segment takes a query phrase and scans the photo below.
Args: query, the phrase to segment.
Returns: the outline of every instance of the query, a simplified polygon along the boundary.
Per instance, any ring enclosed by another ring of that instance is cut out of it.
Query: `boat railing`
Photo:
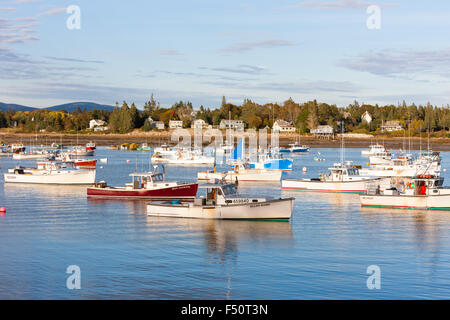
[[[365,185],[366,194],[369,195],[375,195],[380,194],[380,188],[379,184],[373,181],[368,181],[370,182],[366,182]]]

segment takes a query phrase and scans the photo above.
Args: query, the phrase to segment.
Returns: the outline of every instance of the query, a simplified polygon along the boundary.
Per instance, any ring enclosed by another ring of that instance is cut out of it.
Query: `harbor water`
[[[3,183],[3,173],[18,164],[32,166],[33,162],[1,158],[0,206],[6,208],[6,213],[0,215],[0,299],[446,299],[450,298],[450,211],[430,212],[424,211],[360,208],[358,195],[318,193],[283,192],[280,183],[239,183],[239,192],[255,196],[296,197],[292,220],[288,222],[246,221],[215,221],[188,219],[147,217],[145,201],[94,200],[86,198],[86,187],[73,186],[17,185]],[[109,158],[107,163],[97,162],[97,180],[106,180],[108,184],[121,186],[130,181],[129,173],[149,169],[150,152],[115,151],[99,147],[94,158]],[[340,149],[312,149],[310,153],[293,156],[295,170],[285,174],[284,178],[315,177],[340,159]],[[196,181],[196,172],[205,167],[182,167],[166,166],[166,180]],[[67,268],[74,265],[80,268],[81,289],[68,289],[66,283],[69,276]],[[381,289],[369,290],[367,268],[374,265],[380,268]],[[361,149],[347,149],[344,158],[364,165],[369,159],[361,157]],[[442,152],[442,168],[448,168],[450,153]],[[450,174],[443,171],[444,185],[450,185]],[[325,162],[313,161],[319,151]]]

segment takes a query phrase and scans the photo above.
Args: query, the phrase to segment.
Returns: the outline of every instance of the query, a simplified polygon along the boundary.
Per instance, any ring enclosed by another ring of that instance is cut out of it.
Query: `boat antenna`
[[[344,162],[344,123],[345,122],[341,121],[341,162],[342,166]]]
[[[214,146],[214,162],[213,171],[215,174],[216,170],[216,143]]]

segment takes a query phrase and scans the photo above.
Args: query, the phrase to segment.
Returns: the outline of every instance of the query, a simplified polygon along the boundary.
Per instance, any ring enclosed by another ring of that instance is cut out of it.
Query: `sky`
[[[371,2],[360,0],[309,0],[207,1],[201,0],[179,1],[86,1],[0,0],[0,102],[21,104],[36,107],[44,107],[76,101],[88,101],[111,105],[125,100],[141,107],[152,93],[164,108],[180,100],[193,102],[194,107],[218,108],[224,95],[228,102],[240,104],[247,98],[259,103],[281,103],[290,98],[300,103],[314,99],[342,107],[355,101],[383,105],[401,103],[404,99],[407,103],[445,105],[450,104],[450,2],[443,0],[423,1],[390,0]],[[74,5],[79,8],[79,19],[66,9]],[[368,7],[376,5],[379,15]],[[80,21],[79,28],[73,28],[76,21]]]

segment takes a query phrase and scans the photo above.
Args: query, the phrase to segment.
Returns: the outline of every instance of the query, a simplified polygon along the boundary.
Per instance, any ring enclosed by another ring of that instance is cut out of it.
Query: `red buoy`
[[[2,214],[6,213],[6,208],[5,207],[1,207],[0,210],[0,214]]]

